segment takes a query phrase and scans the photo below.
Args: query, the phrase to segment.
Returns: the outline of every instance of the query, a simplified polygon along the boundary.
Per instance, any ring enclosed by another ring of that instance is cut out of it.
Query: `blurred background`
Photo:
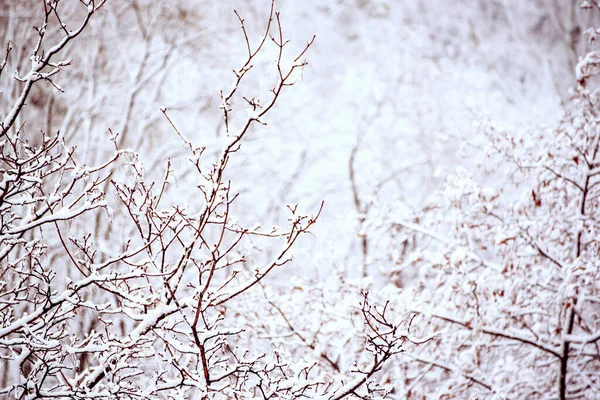
[[[268,126],[255,129],[229,168],[235,191],[241,194],[236,214],[248,226],[257,221],[286,224],[285,204],[298,203],[301,210],[315,210],[324,198],[325,208],[319,224],[296,250],[297,270],[310,273],[315,258],[328,260],[323,265],[345,265],[352,274],[383,268],[375,250],[385,236],[367,241],[366,236],[365,217],[372,213],[410,215],[424,208],[427,196],[439,188],[446,175],[459,165],[472,165],[482,149],[478,126],[489,119],[508,127],[553,126],[574,84],[574,66],[588,46],[585,31],[598,18],[596,11],[581,10],[578,0],[530,1],[419,1],[366,0],[304,1],[278,0],[274,7],[280,12],[284,36],[290,40],[288,58],[316,34],[316,41],[307,54],[308,65],[266,120]],[[232,70],[244,64],[246,47],[235,9],[244,20],[251,42],[259,39],[269,13],[269,0],[171,1],[130,0],[106,3],[85,33],[68,48],[66,56],[74,61],[55,79],[65,93],[40,84],[19,121],[32,132],[60,130],[65,139],[77,142],[80,156],[92,163],[102,159],[111,148],[109,129],[119,135],[119,145],[136,150],[146,167],[146,174],[160,176],[165,159],[185,165],[185,148],[160,110],[164,106],[183,135],[217,155],[224,132],[219,90],[229,90],[234,78]],[[0,10],[0,37],[21,38],[6,71],[26,69],[38,12],[38,1],[4,1]],[[243,96],[266,100],[275,77],[274,45],[264,53],[241,89]],[[183,171],[169,194],[177,201],[195,202],[188,189],[195,187]],[[17,87],[3,87],[0,109],[4,113],[18,95]],[[66,25],[80,17],[75,2],[63,4]],[[237,104],[232,124],[243,120],[245,104]]]

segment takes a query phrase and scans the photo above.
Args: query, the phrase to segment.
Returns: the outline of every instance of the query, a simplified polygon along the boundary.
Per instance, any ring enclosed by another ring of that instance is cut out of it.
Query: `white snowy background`
[[[72,301],[88,310],[67,310],[73,347],[94,336],[93,356],[60,364],[69,374],[41,381],[43,364],[21,354],[47,351],[70,337],[61,333],[51,342],[27,316],[42,306],[11,295],[9,280],[33,242],[42,241],[41,261],[67,294],[71,280],[87,279],[69,265],[68,248],[58,230],[70,238],[88,238],[96,252],[90,268],[123,253],[136,232],[118,190],[163,178],[167,161],[173,167],[161,207],[190,211],[204,207],[189,150],[176,131],[196,147],[205,147],[202,167],[209,170],[228,142],[219,92],[228,92],[247,56],[244,33],[234,10],[242,17],[251,46],[261,41],[269,16],[270,0],[183,1],[108,0],[94,13],[83,33],[62,51],[61,58],[73,61],[53,77],[35,84],[11,131],[39,147],[38,133],[55,134],[77,150],[73,163],[99,165],[115,151],[111,136],[126,153],[113,168],[114,185],[102,186],[107,207],[32,230],[15,246],[15,221],[29,221],[36,212],[19,202],[1,205],[6,221],[0,241],[6,250],[0,269],[0,316],[0,394],[9,398],[45,398],[35,388],[50,396],[87,396],[73,388],[84,384],[101,398],[136,398],[269,397],[246,375],[211,383],[204,373],[226,376],[236,350],[249,359],[263,353],[288,369],[281,376],[259,375],[274,398],[343,398],[551,398],[592,399],[600,397],[598,341],[600,325],[595,210],[598,194],[595,190],[598,106],[593,73],[582,79],[582,71],[596,67],[593,50],[599,14],[596,3],[578,1],[276,0],[287,51],[277,64],[277,47],[268,39],[231,101],[230,130],[239,130],[253,115],[243,97],[268,104],[279,65],[288,69],[313,36],[317,37],[303,57],[308,64],[292,75],[293,86],[285,87],[272,111],[251,127],[229,162],[224,177],[238,197],[228,212],[230,226],[290,227],[289,209],[313,215],[325,204],[317,220],[286,254],[293,258],[228,306],[215,306],[214,322],[206,323],[204,335],[219,344],[221,361],[194,369],[188,366],[196,351],[189,332],[161,322],[165,315],[177,322],[170,300],[156,305],[166,294],[142,282],[147,297],[136,299],[98,289]],[[0,38],[14,45],[0,78],[0,113],[4,119],[19,98],[23,83],[13,78],[13,70],[22,77],[28,72],[44,2],[0,0]],[[369,328],[357,316],[367,290],[376,304],[387,303],[396,329],[409,329],[389,362],[366,374],[375,346],[388,332],[368,341]],[[243,260],[248,276],[280,251],[266,236],[236,246],[236,254],[252,254],[252,262]],[[143,339],[157,352],[155,361],[140,356],[139,371],[151,384],[98,367],[119,353],[118,365],[130,365]],[[61,0],[61,19],[70,29],[86,14],[80,2]],[[134,303],[151,300],[157,316],[134,317],[118,296]],[[198,297],[193,277],[182,274],[181,304],[193,304]],[[114,324],[121,334],[105,338],[98,333]],[[48,43],[60,38],[61,27],[48,28]],[[189,380],[175,386],[178,373],[189,367]],[[120,274],[142,263],[115,263]],[[221,276],[214,292],[216,300],[229,278]],[[9,177],[8,157],[2,161],[2,177]],[[110,304],[110,313],[90,304]],[[31,347],[32,336],[47,344]],[[57,354],[80,354],[61,347]],[[315,363],[314,376],[302,371]],[[116,316],[109,323],[103,313]]]

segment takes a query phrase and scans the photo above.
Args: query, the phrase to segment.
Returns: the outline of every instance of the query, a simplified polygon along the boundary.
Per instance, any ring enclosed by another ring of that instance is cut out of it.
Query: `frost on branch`
[[[411,344],[423,343],[408,333],[410,326],[397,321],[387,304],[378,307],[366,294],[358,300],[350,318],[320,313],[323,335],[314,331],[315,340],[309,340],[307,325],[297,326],[295,317],[316,300],[307,295],[296,303],[281,304],[282,293],[269,292],[269,277],[291,262],[293,245],[319,220],[324,203],[308,214],[300,212],[297,206],[287,206],[288,224],[276,229],[247,228],[245,215],[232,216],[232,206],[238,197],[227,169],[254,127],[258,128],[306,63],[304,59],[314,37],[284,62],[290,46],[283,34],[280,17],[272,3],[264,33],[256,44],[247,34],[243,19],[238,15],[248,55],[236,71],[230,91],[221,93],[223,119],[227,133],[215,157],[181,131],[166,107],[160,110],[186,149],[185,167],[169,159],[159,164],[163,175],[157,179],[148,177],[141,153],[121,148],[146,64],[140,65],[122,124],[110,133],[111,152],[98,152],[99,164],[81,163],[76,147],[85,135],[50,131],[31,136],[20,122],[33,84],[41,80],[60,90],[53,79],[69,63],[52,59],[86,27],[92,15],[107,8],[103,1],[80,2],[83,21],[75,31],[62,18],[60,1],[44,2],[42,24],[37,29],[38,38],[27,66],[29,72],[13,77],[20,93],[8,110],[2,126],[0,177],[0,397],[32,398],[111,399],[203,397],[210,398],[340,398],[387,393],[375,378],[392,358]],[[274,84],[267,98],[243,97],[238,92],[259,53],[269,45],[276,51]],[[352,355],[342,355],[343,348],[329,349],[328,339],[342,335],[335,323],[344,319],[351,328]],[[176,181],[184,172],[192,184],[193,198],[180,198]],[[41,51],[50,24],[61,34],[58,44]],[[291,344],[272,333],[292,334],[300,343]],[[234,106],[243,99],[251,110],[246,114]],[[334,300],[323,295],[320,311]],[[82,124],[90,129],[95,117]],[[229,122],[244,121],[237,129]],[[356,297],[360,287],[350,286]],[[82,148],[95,148],[85,141]]]
[[[576,77],[579,82],[583,83],[587,79],[600,73],[600,55],[597,51],[593,51],[587,53],[579,62],[576,67]]]

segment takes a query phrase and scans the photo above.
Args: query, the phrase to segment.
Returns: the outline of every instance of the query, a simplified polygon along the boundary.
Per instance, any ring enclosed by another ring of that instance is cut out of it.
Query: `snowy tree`
[[[521,131],[500,123],[480,121],[478,125],[488,144],[480,150],[479,170],[474,173],[462,167],[450,175],[443,190],[432,197],[422,209],[415,212],[400,204],[390,207],[374,205],[363,225],[369,235],[386,237],[389,279],[396,284],[397,301],[405,310],[416,314],[416,327],[439,332],[438,340],[402,354],[401,362],[387,372],[404,377],[397,384],[399,398],[517,398],[593,399],[599,397],[600,355],[599,285],[600,271],[597,264],[599,187],[600,99],[594,80],[599,72],[593,50],[580,59],[576,69],[577,81],[564,115],[556,127]]]
[[[80,125],[67,109],[58,110],[69,133],[51,128],[54,105],[48,100],[45,125],[35,126],[41,119],[28,109],[33,90],[64,90],[56,81],[73,63],[64,57],[68,46],[90,26],[94,18],[109,8],[110,2],[92,0],[88,2],[41,1],[36,9],[42,11],[33,42],[16,43],[17,35],[8,42],[0,76],[7,88],[3,98],[5,114],[1,126],[0,198],[0,395],[9,398],[120,398],[288,398],[313,397],[339,399],[354,396],[384,396],[389,388],[376,382],[376,375],[391,358],[409,346],[429,341],[411,335],[411,325],[390,314],[387,304],[349,284],[339,295],[357,299],[349,313],[325,313],[331,302],[304,296],[281,303],[267,277],[290,262],[292,246],[318,221],[324,203],[312,213],[302,213],[297,205],[287,205],[289,218],[284,228],[247,227],[248,217],[231,212],[239,196],[227,168],[255,129],[266,124],[265,120],[288,87],[293,85],[303,67],[314,37],[294,51],[283,33],[280,16],[272,3],[262,35],[256,40],[248,34],[245,20],[236,12],[246,55],[242,65],[234,70],[234,85],[219,94],[224,131],[218,151],[209,151],[180,128],[167,107],[159,110],[186,153],[185,165],[168,157],[157,180],[147,175],[141,154],[130,147],[137,141],[124,140],[140,89],[167,65],[168,52],[157,58],[164,61],[147,76],[145,62],[156,54],[146,51],[128,95],[122,123],[105,140],[113,149],[101,144],[93,157],[80,156],[78,146],[89,152],[96,148],[90,137],[79,133],[92,126],[104,113],[95,111]],[[274,82],[266,96],[249,97],[244,84],[260,55],[274,53]],[[329,337],[345,336],[353,345],[343,349],[345,358],[332,358],[339,347],[320,347],[310,335],[316,336],[321,330]],[[320,324],[295,327],[292,317],[309,304],[319,313]],[[298,288],[311,296],[324,289],[315,282]],[[194,186],[178,195],[177,181],[183,177]],[[92,88],[100,77],[93,67],[88,82]],[[11,10],[22,12],[35,3],[15,4]],[[8,76],[6,65],[17,65],[15,76]],[[15,62],[10,59],[15,46],[20,46]],[[146,35],[145,49],[152,48],[152,40]],[[291,333],[295,341],[280,340]],[[26,67],[21,61],[29,50]],[[139,24],[143,35],[148,25]],[[145,10],[137,10],[142,21]],[[92,104],[98,104],[91,90]]]

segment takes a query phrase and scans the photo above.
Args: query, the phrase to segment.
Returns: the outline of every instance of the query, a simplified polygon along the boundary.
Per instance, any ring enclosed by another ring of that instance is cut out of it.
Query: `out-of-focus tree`
[[[396,384],[398,398],[532,398],[597,399],[600,370],[599,268],[597,263],[599,187],[600,100],[596,82],[600,69],[596,50],[590,50],[575,67],[576,81],[564,114],[556,127],[519,131],[500,123],[480,121],[479,128],[488,140],[479,157],[478,170],[473,173],[462,167],[449,176],[444,189],[435,195],[417,212],[406,208],[374,204],[363,224],[369,237],[386,237],[389,279],[398,286],[396,298],[400,309],[417,314],[416,327],[439,332],[439,339],[413,351],[403,353],[400,363],[390,366],[386,373],[403,376]],[[588,31],[593,49],[595,28]],[[583,7],[598,7],[596,3],[584,2]]]

